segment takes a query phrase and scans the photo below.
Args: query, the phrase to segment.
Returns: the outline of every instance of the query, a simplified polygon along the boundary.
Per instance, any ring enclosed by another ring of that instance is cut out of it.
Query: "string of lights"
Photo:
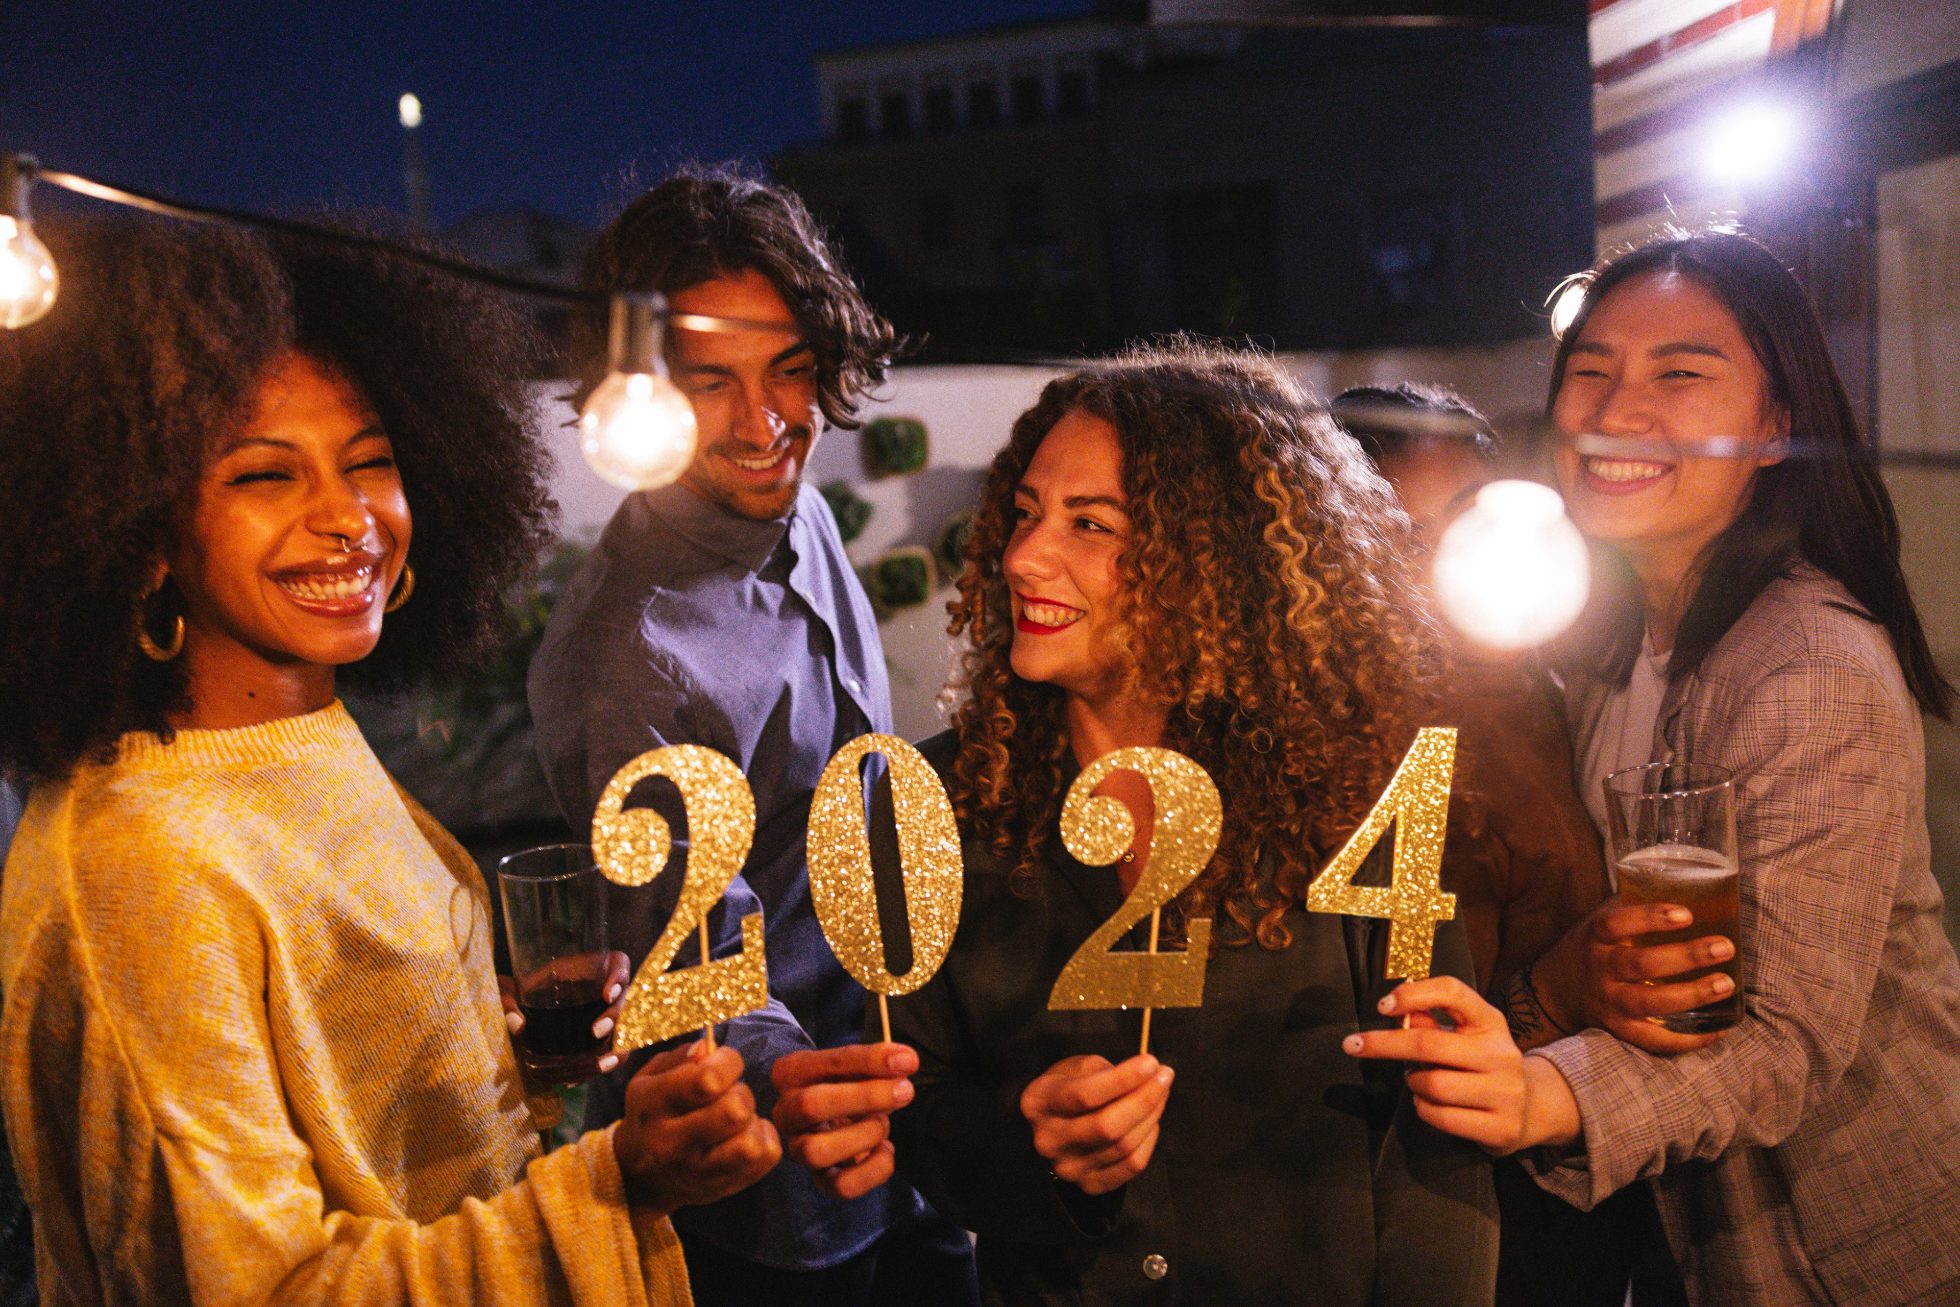
[[[49,184],[92,199],[180,220],[219,223],[380,251],[442,273],[539,300],[595,308],[610,305],[608,374],[582,407],[578,423],[583,454],[597,476],[625,490],[650,489],[673,482],[692,460],[698,439],[693,410],[668,377],[662,344],[667,325],[702,331],[775,329],[775,324],[673,311],[658,293],[625,292],[606,294],[566,288],[497,272],[460,259],[366,234],[278,217],[189,203],[41,166],[32,154],[0,153],[0,326],[16,330],[29,327],[52,310],[60,291],[59,272],[49,250],[34,234],[29,193],[35,183]]]

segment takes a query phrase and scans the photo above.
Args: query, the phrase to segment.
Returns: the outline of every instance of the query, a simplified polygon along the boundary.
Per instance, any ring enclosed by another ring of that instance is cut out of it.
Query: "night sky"
[[[281,212],[330,204],[405,209],[397,97],[413,90],[426,106],[420,136],[428,167],[433,215],[439,227],[480,209],[525,206],[595,225],[634,189],[683,159],[761,158],[821,131],[812,53],[1089,11],[1091,0],[935,0],[931,3],[822,0],[576,3],[280,2],[68,3],[63,0],[0,0],[0,148],[34,151],[46,165],[200,202]]]

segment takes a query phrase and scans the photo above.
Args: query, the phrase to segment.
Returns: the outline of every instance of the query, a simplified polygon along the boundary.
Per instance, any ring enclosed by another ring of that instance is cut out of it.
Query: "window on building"
[[[880,120],[883,135],[890,139],[904,139],[912,136],[913,128],[911,95],[905,91],[885,94],[880,100]]]
[[[1167,197],[1167,231],[1178,324],[1200,332],[1230,334],[1268,332],[1274,324],[1272,290],[1274,283],[1273,194],[1271,185],[1213,188],[1176,193]]]
[[[836,127],[838,139],[845,142],[861,142],[869,139],[871,135],[870,106],[868,100],[861,95],[842,98],[837,105]]]
[[[1045,115],[1046,109],[1044,79],[1038,74],[1021,74],[1013,79],[1011,90],[1012,116],[1015,122],[1022,124],[1040,122]]]
[[[1039,182],[1018,184],[1010,190],[1008,215],[1010,238],[1018,242],[1039,242],[1047,237],[1047,210],[1045,189]]]
[[[1434,196],[1402,196],[1377,203],[1371,253],[1376,308],[1380,313],[1399,314],[1448,303],[1457,297],[1456,283],[1458,264],[1455,253],[1460,238],[1461,220],[1455,202]]]
[[[942,252],[950,248],[953,242],[954,210],[950,197],[944,191],[930,190],[921,193],[918,199],[918,237],[921,248],[930,252]]]
[[[1075,117],[1085,115],[1090,109],[1089,77],[1087,69],[1077,64],[1064,66],[1058,73],[1056,84],[1056,114],[1061,117]]]
[[[967,88],[967,117],[969,126],[976,128],[985,128],[997,125],[1001,119],[998,84],[992,80],[981,80],[970,83]]]
[[[927,88],[924,99],[925,130],[930,134],[946,134],[957,130],[958,124],[953,89],[947,85],[932,85]]]

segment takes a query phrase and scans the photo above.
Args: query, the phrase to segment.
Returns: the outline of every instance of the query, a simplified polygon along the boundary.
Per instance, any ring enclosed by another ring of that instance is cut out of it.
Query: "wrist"
[[[608,1132],[614,1159],[619,1171],[629,1216],[637,1228],[642,1221],[655,1222],[671,1215],[674,1204],[664,1200],[647,1177],[639,1173],[630,1160],[619,1123],[614,1123]]]
[[[1519,1151],[1531,1147],[1571,1145],[1581,1138],[1581,1119],[1576,1098],[1562,1072],[1549,1058],[1527,1054],[1523,1059],[1525,1102]]]

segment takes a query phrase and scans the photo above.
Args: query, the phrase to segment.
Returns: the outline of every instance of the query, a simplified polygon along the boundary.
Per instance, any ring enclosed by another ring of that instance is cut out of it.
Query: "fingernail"
[[[913,1100],[915,1093],[914,1085],[908,1080],[901,1080],[894,1086],[893,1095],[893,1102],[900,1106],[907,1104]]]
[[[1361,1051],[1363,1044],[1360,1034],[1354,1034],[1345,1038],[1342,1043],[1343,1050],[1351,1055],[1358,1055]]]
[[[602,1039],[611,1034],[615,1026],[614,1019],[610,1016],[603,1016],[594,1023],[592,1030],[592,1034],[595,1039]]]
[[[1378,1011],[1384,1014],[1391,1014],[1396,1011],[1396,1000],[1394,994],[1382,997],[1378,1004]]]
[[[888,1073],[901,1076],[909,1073],[909,1062],[905,1053],[895,1052],[887,1056],[886,1063]]]
[[[1712,988],[1717,995],[1726,995],[1733,991],[1734,983],[1728,976],[1717,974],[1713,979]]]
[[[1156,1079],[1158,1083],[1167,1088],[1172,1084],[1175,1075],[1174,1068],[1162,1065],[1156,1074]]]
[[[608,990],[606,994],[606,998],[608,1002],[616,1001],[622,992],[622,986],[616,982]]]
[[[1709,945],[1709,956],[1716,960],[1724,960],[1732,956],[1734,952],[1734,946],[1726,939],[1717,939]]]
[[[518,1011],[505,1011],[505,1022],[510,1032],[514,1035],[521,1032],[524,1025],[524,1019]]]
[[[1666,910],[1664,920],[1672,924],[1683,925],[1692,922],[1692,915],[1687,909],[1677,907]]]
[[[619,1063],[619,1055],[612,1053],[607,1053],[597,1061],[597,1068],[600,1073],[607,1073],[614,1069]]]

